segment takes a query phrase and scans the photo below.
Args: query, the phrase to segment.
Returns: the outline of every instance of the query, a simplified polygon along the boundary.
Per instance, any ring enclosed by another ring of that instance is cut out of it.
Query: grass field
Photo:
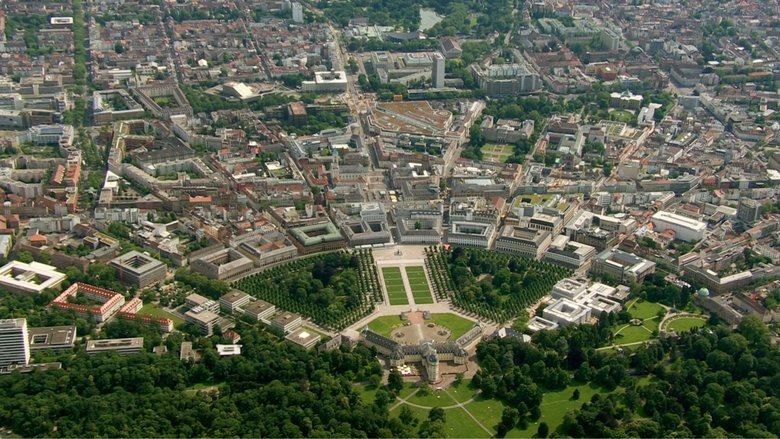
[[[400,319],[400,316],[396,315],[389,316],[382,316],[375,319],[368,323],[368,327],[373,331],[377,333],[386,337],[390,337],[393,330],[398,327],[402,326],[406,323]]]
[[[644,301],[642,302],[636,301],[628,307],[628,311],[632,316],[633,318],[640,319],[647,319],[656,316],[659,311],[663,309],[661,305],[654,303]]]
[[[451,330],[450,340],[455,340],[464,334],[469,330],[474,327],[475,322],[464,318],[454,314],[446,313],[441,314],[432,314],[430,321],[438,325],[443,326]]]
[[[641,326],[636,326],[626,325],[615,332],[614,344],[619,345],[647,341],[653,338],[652,332]]]
[[[464,409],[456,406],[456,401],[450,396],[449,391],[433,391],[427,395],[423,396],[413,395],[408,401],[411,403],[429,407],[423,408],[407,405],[419,422],[426,420],[431,408],[436,407],[446,407],[445,412],[446,418],[445,429],[447,437],[460,438],[486,438],[491,436],[465,411],[470,409]],[[391,411],[391,416],[397,416],[403,404],[400,404]],[[478,415],[472,412],[475,417],[489,429],[492,428],[484,423]],[[498,401],[494,401],[495,404],[501,405]],[[498,414],[500,420],[501,411]]]
[[[679,333],[691,330],[691,329],[704,326],[706,323],[706,319],[702,318],[694,317],[683,317],[671,321],[666,324],[666,330],[673,331]]]
[[[388,297],[390,305],[405,305],[409,303],[404,285],[402,280],[400,268],[398,267],[382,267],[382,274],[388,294]]]
[[[429,304],[433,303],[431,291],[422,266],[414,266],[410,267],[405,267],[408,281],[412,290],[412,294],[416,304]]]
[[[156,317],[164,317],[169,319],[173,321],[175,329],[184,324],[184,321],[180,318],[161,309],[158,305],[154,304],[148,303],[141,308],[138,313],[140,315],[144,315]]]
[[[446,419],[445,427],[448,437],[461,437],[484,438],[494,436],[505,406],[502,402],[494,399],[482,399],[468,386],[469,380],[464,380],[461,384],[442,391],[433,391],[428,395],[420,396],[416,394],[408,399],[410,403],[425,407],[407,406],[421,423],[427,418],[430,408],[435,407],[445,407]],[[536,432],[540,422],[546,422],[554,432],[562,422],[565,415],[570,411],[578,409],[596,393],[606,393],[597,386],[588,384],[568,387],[561,391],[543,393],[541,407],[542,417],[535,422],[530,422],[525,430],[514,429],[508,433],[506,437],[515,438],[523,438],[532,437]],[[364,401],[373,400],[373,392],[357,389]],[[397,417],[403,404],[396,404],[390,415]],[[574,389],[579,389],[580,395],[579,400],[572,400]],[[491,431],[490,436],[479,424]],[[463,408],[457,406],[458,401],[463,404]],[[477,419],[478,424],[471,416]]]
[[[483,156],[483,160],[504,163],[513,153],[513,146],[511,145],[485,144],[481,149]]]
[[[446,327],[451,330],[451,335],[450,339],[454,340],[458,338],[474,326],[474,322],[454,314],[444,313],[446,314],[433,314],[430,321],[438,325]],[[406,323],[397,315],[382,316],[375,319],[368,323],[368,327],[373,331],[383,336],[390,337],[394,329],[402,326]]]

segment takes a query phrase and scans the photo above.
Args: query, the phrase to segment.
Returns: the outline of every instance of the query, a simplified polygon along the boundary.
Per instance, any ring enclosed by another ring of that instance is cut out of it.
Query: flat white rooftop
[[[65,279],[66,275],[57,271],[55,267],[37,262],[25,263],[17,261],[11,261],[0,269],[0,287],[5,287],[14,291],[28,293],[39,293],[48,288],[55,288],[61,284]]]
[[[695,231],[705,231],[707,227],[705,223],[694,219],[668,212],[663,211],[659,211],[652,216],[652,220],[664,222],[678,226],[688,228]]]

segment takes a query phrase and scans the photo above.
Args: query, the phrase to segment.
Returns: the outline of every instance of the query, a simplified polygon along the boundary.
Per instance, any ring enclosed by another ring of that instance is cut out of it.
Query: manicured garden
[[[450,340],[454,340],[458,338],[474,327],[475,322],[451,313],[444,313],[440,314],[432,314],[431,319],[426,321],[426,323],[433,323],[448,328],[451,332]],[[394,329],[404,326],[407,322],[401,319],[399,315],[393,315],[389,316],[380,316],[368,323],[367,326],[373,331],[383,336],[390,337]]]
[[[694,328],[703,327],[707,322],[706,317],[686,316],[672,319],[665,323],[667,331],[673,331],[679,334],[680,333],[692,330]]]
[[[399,267],[382,267],[382,273],[390,305],[405,305],[409,303],[406,291],[403,282],[401,272]]]
[[[386,337],[390,337],[394,329],[403,326],[406,322],[402,320],[399,315],[391,315],[389,316],[382,316],[373,320],[367,324],[368,328],[377,333]]]
[[[633,319],[642,320],[641,325],[627,324],[615,328],[614,332],[615,336],[613,341],[615,345],[621,345],[637,343],[648,341],[655,337],[659,328],[660,321],[659,312],[664,310],[663,306],[656,303],[636,299],[632,302],[628,303],[626,309]]]
[[[429,285],[425,275],[424,268],[421,266],[410,266],[405,268],[408,281],[411,288],[413,297],[416,304],[429,304],[433,303],[433,299]]]
[[[511,157],[514,151],[513,145],[484,144],[481,149],[483,156],[483,160],[503,163],[507,161],[509,157]]]
[[[627,309],[631,314],[633,318],[645,320],[655,316],[659,313],[658,312],[664,309],[661,305],[652,302],[635,300],[633,303],[630,303]]]
[[[450,339],[455,340],[460,337],[475,326],[475,322],[451,313],[443,313],[441,314],[432,314],[430,321],[440,326],[450,329],[451,333]]]

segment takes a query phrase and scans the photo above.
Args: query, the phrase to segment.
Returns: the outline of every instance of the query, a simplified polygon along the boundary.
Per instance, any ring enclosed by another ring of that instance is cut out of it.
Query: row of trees
[[[341,329],[352,323],[372,310],[374,301],[379,294],[377,276],[372,262],[368,261],[363,253],[333,252],[297,260],[245,278],[237,282],[233,286],[249,294],[273,303],[282,308],[311,317],[320,324],[327,327]]]
[[[449,295],[454,305],[465,310],[495,321],[507,321],[519,315],[530,305],[547,293],[557,281],[571,274],[565,268],[542,262],[488,251],[455,247],[451,252],[432,247],[427,251],[429,271],[432,275],[435,293],[440,300]]]

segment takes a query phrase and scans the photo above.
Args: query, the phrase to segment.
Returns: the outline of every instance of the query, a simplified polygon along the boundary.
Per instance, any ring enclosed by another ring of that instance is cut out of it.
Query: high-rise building
[[[293,22],[298,23],[303,23],[304,19],[303,18],[303,10],[302,5],[298,2],[293,2],[291,5],[292,14],[292,18]]]
[[[436,53],[433,55],[432,74],[431,78],[433,88],[439,89],[440,88],[444,88],[445,84],[445,59],[440,53]]]
[[[0,367],[5,367],[11,365],[28,365],[30,357],[30,351],[26,319],[22,318],[12,319],[0,320]]]
[[[737,218],[742,221],[749,224],[756,222],[761,216],[762,205],[755,200],[747,198],[741,198],[738,205],[737,212]]]

